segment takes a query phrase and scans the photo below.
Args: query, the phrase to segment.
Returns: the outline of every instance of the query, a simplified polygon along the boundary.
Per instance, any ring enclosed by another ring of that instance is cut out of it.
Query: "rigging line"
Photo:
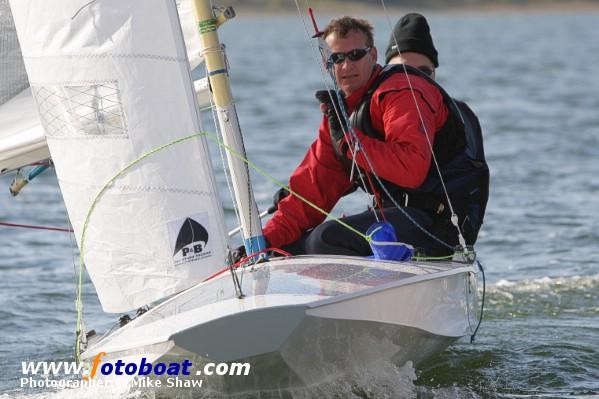
[[[220,156],[223,167],[227,188],[230,194],[234,212],[238,223],[238,226],[242,226],[240,213],[238,209],[237,204],[234,198],[234,194],[231,182],[231,178],[226,164],[225,158],[222,147],[218,146]],[[210,96],[211,109],[212,113],[212,118],[215,126],[215,130],[222,138],[222,133],[218,125],[214,102],[212,96]]]
[[[82,302],[83,268],[85,253],[85,244],[87,235],[87,231],[91,217],[98,203],[106,191],[113,183],[130,169],[146,158],[172,146],[195,138],[206,137],[215,142],[226,150],[262,175],[281,187],[284,188],[314,209],[345,227],[370,243],[371,238],[314,204],[285,185],[277,180],[267,172],[222,142],[218,137],[207,132],[202,132],[184,137],[155,148],[143,154],[125,166],[102,186],[94,198],[86,215],[83,226],[80,249],[79,260],[79,273],[77,285],[76,312],[77,312],[76,329],[76,348],[75,353],[77,362],[80,362],[80,358],[82,326],[82,317],[83,307]]]
[[[329,90],[329,95],[331,99],[336,116],[341,125],[345,137],[350,146],[353,144],[354,148],[352,151],[352,170],[350,174],[350,180],[354,170],[357,170],[363,185],[362,187],[367,187],[360,169],[357,163],[357,156],[360,151],[365,152],[353,127],[351,126],[345,106],[342,101],[335,102],[332,97],[332,95]],[[382,217],[384,221],[387,221],[379,194],[371,180],[370,174],[376,174],[371,164],[370,166],[370,167],[372,173],[365,172],[368,184],[374,196],[374,203],[379,208]],[[337,98],[341,100],[340,90],[336,82],[336,75],[332,66],[330,66],[329,72],[336,91]],[[380,221],[375,209],[373,209],[377,222]],[[343,117],[346,123],[347,131],[341,122]],[[337,102],[339,105],[339,109],[337,109]]]
[[[241,229],[243,229],[243,225],[241,222],[241,218],[240,213],[235,200],[230,177],[222,147],[218,146],[226,182],[228,190],[230,194],[235,216]],[[209,96],[211,105],[211,109],[212,117],[217,135],[220,135],[222,139],[222,133],[219,126],[217,121],[216,108],[212,96]],[[232,278],[234,286],[237,293],[237,288],[238,280],[236,277],[235,272],[231,269],[232,274]],[[233,262],[228,255],[226,262],[232,264]],[[208,72],[206,68],[206,75],[208,75]],[[241,278],[243,281],[243,274]]]
[[[3,222],[0,222],[0,226],[29,229],[42,230],[61,232],[69,232],[67,233],[73,232],[73,230],[69,228],[64,228],[48,226],[35,225],[19,224]]]
[[[73,242],[74,234],[69,234],[69,245],[70,249],[71,257],[74,273],[73,275],[74,277],[76,296],[79,294],[80,287],[78,283],[77,267],[75,251],[77,246],[76,242]],[[70,220],[68,216],[68,212],[65,212],[66,223],[72,231],[72,226]]]
[[[248,222],[246,227],[248,231],[243,228],[243,223],[239,220],[242,231],[246,236],[250,238],[249,243],[251,253],[254,253],[254,240],[251,239],[256,233],[252,231],[253,223],[252,216],[252,208],[255,203],[255,199],[253,195],[252,184],[250,178],[250,172],[247,164],[244,164],[246,174],[248,178],[247,181],[247,197],[249,200],[249,207],[247,211]],[[239,134],[236,138],[240,139],[242,151],[246,154],[244,138],[241,133],[241,129],[236,109],[233,100],[232,101],[233,108],[228,111],[233,111],[235,114],[235,120]],[[235,271],[231,267],[231,271],[234,281],[237,285],[239,289],[239,297],[244,297],[241,286],[245,270],[241,270],[241,283]],[[220,51],[222,55],[227,73],[229,69],[229,64],[224,45],[220,45]],[[261,219],[258,218],[257,222],[260,226],[260,233],[262,233],[261,228]],[[244,247],[245,245],[245,241],[244,234],[241,234]],[[237,210],[240,213],[244,210]]]
[[[158,147],[145,153],[125,166],[121,170],[105,183],[93,199],[84,221],[81,239],[79,262],[79,270],[78,289],[76,301],[77,320],[76,323],[76,361],[80,363],[80,352],[82,317],[82,300],[81,300],[83,280],[83,267],[85,252],[85,245],[86,235],[92,213],[105,192],[115,181],[131,168],[146,158],[154,154],[167,148],[194,138],[197,138],[208,135],[207,131],[183,137]]]
[[[335,221],[369,242],[371,241],[371,237],[367,236],[348,224],[333,216],[328,212],[319,207],[291,189],[291,188],[280,182],[267,172],[239,153],[222,142],[218,137],[207,132],[202,132],[183,137],[148,151],[126,165],[103,185],[94,198],[86,215],[83,226],[80,249],[79,260],[79,267],[78,286],[76,302],[77,319],[76,324],[76,361],[80,363],[80,345],[83,307],[81,298],[82,294],[83,278],[83,268],[85,253],[85,244],[89,225],[91,217],[97,205],[109,187],[119,178],[135,165],[147,158],[159,152],[172,146],[195,138],[206,137],[215,142],[224,148],[247,165],[279,186],[285,189],[314,209]]]
[[[447,248],[452,250],[455,248],[439,238],[422,226],[407,212],[401,207],[390,193],[377,174],[373,172],[373,176],[384,192],[394,205],[411,223],[428,236]],[[374,171],[374,169],[370,158],[364,148],[360,143],[359,139],[353,128],[349,128],[351,134],[352,133],[357,141],[356,145],[360,145],[360,150],[364,157],[370,170]],[[296,0],[295,3],[305,28],[308,37],[310,37],[305,21],[302,19],[300,7]],[[330,90],[327,84],[323,67],[317,59],[317,63],[319,63],[325,85],[329,91]],[[333,75],[332,82],[336,87],[336,82]],[[314,49],[313,43],[310,39],[310,46]],[[349,126],[349,121],[346,120]]]
[[[355,169],[358,173],[364,191],[368,193],[367,186],[373,194],[375,207],[373,207],[373,212],[377,221],[380,222],[375,208],[377,205],[383,219],[386,220],[382,204],[378,195],[378,191],[373,184],[367,171],[366,173],[368,186],[364,180],[361,169],[357,165],[356,155],[362,148],[358,137],[350,123],[344,101],[342,99],[341,91],[337,84],[336,74],[334,69],[334,65],[329,62],[329,57],[330,49],[318,29],[312,9],[309,8],[310,17],[315,28],[318,45],[318,49],[321,55],[323,65],[326,69],[333,85],[338,101],[334,101],[332,92],[329,88],[327,91],[334,109],[335,115],[341,126],[344,137],[349,146],[353,146],[351,163],[350,180],[353,175]],[[372,174],[375,171],[371,168]],[[345,127],[342,121],[345,121]]]
[[[239,229],[243,231],[243,225],[238,207],[234,197],[234,193],[231,182],[232,178],[230,176],[222,147],[218,145],[219,153],[227,186],[227,188],[230,194],[234,212],[238,223]],[[218,119],[216,113],[216,105],[214,104],[213,97],[209,96],[211,106],[210,106],[213,122],[217,133],[222,139],[223,135],[217,121]],[[241,285],[243,281],[244,271],[243,269],[241,273],[241,282],[237,277],[236,273],[231,267],[232,278],[236,291],[239,289],[239,296],[241,296]],[[224,52],[224,46],[221,45],[218,50],[212,50],[222,53],[225,58],[225,62],[228,66]],[[229,255],[226,260],[231,266],[233,264],[232,260]],[[206,77],[208,78],[209,73],[205,65]],[[205,53],[206,49],[202,52]]]
[[[228,60],[226,56],[225,47],[222,43],[218,48],[212,48],[211,51],[221,53],[224,61],[226,71],[228,72],[229,66]],[[249,208],[248,211],[248,226],[246,226],[249,231],[242,230],[245,235],[249,237],[253,237],[254,233],[252,230],[252,212]],[[248,177],[247,188],[247,193],[249,199],[253,198],[251,181]],[[235,118],[237,125],[237,131],[241,133],[241,129],[238,118],[235,108],[232,109],[235,111]],[[240,133],[238,138],[239,138],[241,146],[245,152],[245,145],[243,137]],[[245,171],[249,178],[250,173],[247,164],[244,164]],[[230,110],[224,110],[221,112],[230,112]],[[250,246],[254,242],[250,240]],[[221,131],[221,138],[223,135]],[[242,227],[243,225],[241,222],[240,224]],[[242,212],[239,209],[238,212]]]
[[[353,146],[351,163],[350,179],[351,181],[355,169],[358,173],[364,191],[368,193],[366,182],[364,180],[361,170],[357,164],[356,154],[362,149],[360,141],[349,121],[348,114],[343,101],[334,102],[332,96],[331,91],[327,88],[337,118],[341,125],[343,131],[344,137],[349,145]],[[321,68],[325,67],[333,84],[338,99],[341,99],[341,91],[337,84],[336,76],[333,64],[329,63],[330,50],[317,26],[316,20],[312,8],[307,7],[315,32],[315,37],[318,41],[318,51],[320,52],[322,60]],[[380,199],[378,189],[377,191],[367,171],[366,173],[367,179],[370,189],[374,197],[374,204],[373,211],[376,221],[380,221],[376,212],[375,206],[378,206],[382,217],[386,221],[383,207]],[[304,26],[308,36],[307,27],[304,21]],[[345,126],[341,123],[342,119],[346,122]],[[374,170],[370,164],[371,171],[374,175]],[[326,78],[323,79],[326,87]],[[325,77],[324,70],[322,74]],[[340,109],[336,108],[338,104]],[[308,6],[307,0],[306,5]]]
[[[413,224],[427,235],[444,246],[450,249],[454,249],[454,247],[448,244],[439,238],[422,226],[406,211],[397,203],[395,199],[388,190],[386,186],[379,177],[374,171],[374,167],[370,158],[366,150],[361,144],[360,140],[356,133],[354,129],[350,127],[350,132],[355,136],[355,140],[360,144],[361,152],[365,160],[375,179],[380,186],[396,208]],[[336,84],[336,80],[332,83]],[[428,141],[428,135],[424,134],[426,135]],[[414,95],[412,89],[412,95]],[[417,108],[418,106],[417,102],[416,104]],[[420,111],[418,107],[419,115]],[[420,115],[420,117],[422,122],[422,118]]]
[[[244,295],[242,291],[242,286],[243,278],[245,273],[245,269],[241,269],[241,278],[238,277],[237,273],[231,265],[231,272],[233,276],[234,281],[237,285],[239,292],[238,297],[242,298]],[[242,229],[246,234],[247,237],[252,237],[255,235],[252,231],[252,215],[251,206],[254,205],[250,203],[250,208],[246,211],[248,211],[248,224],[247,228],[250,231],[246,231],[243,228],[243,223],[239,222]],[[248,165],[244,163],[246,173],[248,178],[247,181],[247,191],[248,199],[253,199],[253,194],[250,177],[250,173]],[[238,132],[240,132],[239,137],[241,141],[241,146],[245,154],[245,145],[239,124],[238,118],[236,114],[237,128]],[[250,238],[250,250],[252,254],[254,251],[253,242]],[[242,243],[245,248],[245,239],[242,233]],[[260,218],[258,218],[258,223],[262,224],[261,223]]]
[[[79,267],[78,286],[76,302],[77,319],[76,324],[76,361],[80,363],[80,352],[82,317],[83,307],[82,303],[83,269],[87,231],[91,217],[98,203],[106,191],[113,183],[130,169],[146,158],[172,146],[195,138],[206,137],[215,142],[226,150],[262,175],[281,187],[285,189],[316,210],[335,221],[369,242],[371,238],[327,212],[292,190],[287,186],[277,180],[267,172],[222,142],[218,137],[207,132],[201,132],[178,139],[153,149],[143,154],[125,166],[102,186],[94,198],[86,215],[83,226],[80,249],[79,260]]]
[[[471,344],[474,343],[476,335],[481,325],[483,319],[484,313],[485,298],[486,288],[486,280],[485,273],[484,269],[482,265],[478,260],[477,263],[482,274],[483,284],[483,285],[480,314],[478,322],[476,327],[472,335],[470,340]]]
[[[219,153],[221,157],[221,161],[223,164],[223,169],[228,189],[232,200],[234,212],[239,225],[239,229],[242,230],[242,226],[241,219],[235,199],[233,198],[234,194],[233,193],[231,184],[229,179],[230,179],[226,165],[223,153],[223,149],[218,145]],[[233,263],[231,257],[227,257],[227,261],[231,266]],[[233,282],[237,290],[236,280],[236,276],[233,276]],[[219,132],[216,121],[216,119],[214,119],[216,131]],[[243,273],[240,279],[243,280]]]
[[[398,204],[396,200],[391,194],[385,185],[377,175],[373,173],[373,175],[378,184],[380,185],[384,192],[391,201],[396,208],[414,225],[420,230],[428,236],[442,245],[449,249],[454,250],[454,247],[439,238],[429,231],[424,227],[417,222],[409,213]],[[371,162],[366,152],[362,151],[363,156],[369,165],[371,165]]]
[[[341,120],[341,117],[345,118],[350,134],[353,136],[356,148],[354,154],[356,154],[361,150],[369,168],[377,181],[385,193],[391,200],[395,207],[401,211],[407,219],[413,223],[418,228],[426,234],[443,245],[453,250],[453,247],[441,240],[423,227],[418,223],[405,211],[399,206],[387,189],[374,170],[374,167],[366,151],[362,145],[357,134],[349,122],[343,103],[339,102],[341,109],[341,116],[338,110],[334,107],[338,118]],[[337,92],[340,92],[336,82],[334,70],[331,65],[330,69],[327,68],[333,84]],[[324,59],[323,61],[326,63],[326,56],[324,47],[326,44],[323,40],[319,40],[319,51]],[[371,186],[372,192],[376,193],[370,179],[369,180]],[[311,12],[311,16],[313,19],[313,24],[316,26],[315,20]],[[304,21],[304,26],[309,37],[309,35],[305,22]],[[357,163],[357,159],[355,158],[351,161]],[[367,187],[366,186],[362,178],[363,187]],[[358,166],[357,169],[361,176],[360,169]],[[298,9],[301,16],[301,11]],[[324,79],[325,83],[326,86],[326,79]],[[344,135],[347,134],[344,130]],[[374,211],[375,215],[376,218],[376,211]],[[296,6],[298,5],[296,0]],[[375,194],[375,199],[377,198]]]
[[[298,13],[308,39],[309,48],[314,50],[310,53],[314,54],[315,61],[318,66],[321,73],[321,78],[326,90],[330,92],[332,89],[327,80],[327,74],[325,71],[324,64],[326,61],[326,56],[322,52],[320,60],[316,54],[321,52],[320,48],[317,48],[311,38],[307,24],[301,10],[298,0],[294,0]],[[367,186],[360,169],[356,167],[359,178],[362,185],[363,191],[368,199],[368,203],[373,203],[372,199],[369,194],[368,190],[365,189]],[[378,223],[380,221],[376,212],[376,209],[373,209],[373,213]],[[333,85],[337,86],[333,76],[332,77],[329,72],[328,77],[332,79]],[[359,149],[357,142],[352,151],[356,153]],[[352,158],[352,174],[355,166],[355,158]],[[309,8],[308,3],[306,0],[306,7]],[[344,129],[344,135],[348,134]],[[337,92],[338,89],[334,88]],[[315,27],[316,32],[317,27]]]
[[[407,71],[406,65],[402,63],[404,71],[412,96],[422,127],[424,130],[426,139],[430,149],[433,161],[442,185],[445,196],[446,197],[451,214],[451,220],[458,232],[459,243],[465,248],[466,244],[462,235],[459,225],[457,215],[454,210],[450,199],[448,193],[441,171],[438,161],[433,150],[433,147],[429,137],[429,134],[425,125],[421,111],[417,101],[410,77]],[[401,55],[398,42],[395,36],[387,8],[384,0],[380,0],[386,17],[388,25],[391,30],[393,39],[399,55]]]
[[[71,20],[74,20],[79,14],[83,9],[91,5],[97,1],[98,0],[92,0],[90,1],[79,8],[71,18]]]
[[[251,209],[255,203],[255,199],[253,195],[253,191],[250,176],[250,172],[247,164],[245,164],[245,172],[248,177],[247,182],[247,195],[251,202],[248,211],[248,228],[249,230],[246,235],[249,237],[253,237],[257,233],[252,231],[252,213]],[[239,133],[238,137],[241,142],[241,147],[245,155],[246,154],[244,138],[241,132],[241,128],[237,112],[235,107],[232,108],[235,113],[235,119],[237,126],[237,130]],[[221,52],[223,56],[225,67],[228,73],[229,65],[228,58],[227,58],[224,44],[221,47]],[[250,240],[250,246],[253,246],[254,241]],[[261,225],[261,221],[259,217],[257,222]],[[242,295],[241,291],[241,284],[239,287],[241,296]],[[253,253],[255,251],[251,248]],[[233,100],[232,102],[233,106],[234,104]]]
[[[370,237],[362,233],[353,227],[336,217],[331,215],[331,213],[326,211],[291,189],[290,187],[279,181],[267,172],[245,157],[219,140],[218,138],[209,133],[205,133],[208,139],[215,141],[218,145],[222,146],[234,156],[241,160],[254,170],[280,187],[283,188],[306,204],[327,217],[335,221],[369,242],[371,241]]]

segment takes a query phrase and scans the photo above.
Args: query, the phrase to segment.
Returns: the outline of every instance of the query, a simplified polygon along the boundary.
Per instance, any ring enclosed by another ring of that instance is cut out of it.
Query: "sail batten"
[[[189,63],[194,64],[188,52],[176,3],[168,0],[146,0],[93,2],[82,8],[82,1],[68,0],[58,3],[39,0],[13,0],[11,4],[29,78],[67,209],[80,247],[84,245],[85,263],[104,310],[108,312],[122,312],[132,310],[180,291],[202,280],[223,267],[227,251],[222,209],[215,185],[206,140],[200,136],[166,148],[148,157],[143,155],[179,139],[202,132]],[[101,196],[85,227],[87,215],[102,186],[116,176],[116,180]],[[87,228],[85,243],[81,242],[83,228]]]

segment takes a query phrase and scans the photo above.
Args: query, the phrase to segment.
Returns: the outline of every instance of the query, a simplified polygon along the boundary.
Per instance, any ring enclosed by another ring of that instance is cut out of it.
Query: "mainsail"
[[[49,157],[47,146],[31,94],[28,81],[10,8],[7,0],[0,0],[0,140],[0,174]]]
[[[44,133],[31,92],[8,0],[0,0],[0,72],[0,138],[0,174],[49,158],[50,156]],[[194,21],[192,6],[190,0],[176,0],[189,60],[192,69],[199,65],[203,60],[200,51],[200,43],[199,34]],[[206,97],[207,89],[200,84],[197,90],[203,92],[198,94],[204,103],[211,103]]]
[[[121,312],[131,310],[185,289],[222,268],[227,250],[222,210],[213,176],[206,140],[202,137],[171,146],[137,162],[142,154],[201,131],[199,113],[191,78],[190,63],[199,63],[199,52],[188,58],[176,3],[168,0],[104,0],[100,1],[70,0],[51,2],[40,0],[10,0],[27,71],[69,215],[80,247],[84,245],[84,260],[104,310],[108,312]],[[85,220],[102,186],[133,163],[129,170],[113,182],[99,199],[85,227]],[[80,241],[86,227],[85,242]]]
[[[0,0],[0,71],[2,71],[0,79],[0,105],[5,103],[19,93],[28,87],[28,82],[18,41],[17,36],[8,2],[8,0]]]

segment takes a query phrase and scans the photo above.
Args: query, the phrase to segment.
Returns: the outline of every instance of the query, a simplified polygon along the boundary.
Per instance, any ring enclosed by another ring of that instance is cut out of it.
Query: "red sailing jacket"
[[[397,73],[385,80],[373,95],[370,107],[372,126],[377,132],[384,132],[385,141],[369,137],[357,130],[362,146],[372,162],[375,175],[404,188],[418,188],[424,181],[431,165],[431,151],[424,132],[428,132],[430,142],[433,143],[436,132],[442,127],[448,116],[448,110],[438,89],[419,76],[411,75],[407,78],[405,74]],[[345,166],[337,159],[331,143],[327,118],[323,117],[319,130],[318,138],[311,145],[303,160],[290,177],[289,185],[292,190],[327,212],[331,211],[337,202],[353,185]],[[326,216],[292,194],[280,201],[278,209],[263,230],[271,247],[280,247],[296,241],[305,231],[318,225],[324,221]],[[349,114],[353,112],[370,86],[381,71],[381,67],[377,65],[372,77],[364,87],[346,98]],[[356,162],[363,169],[370,170],[363,156],[358,154]],[[415,105],[417,101],[421,118]],[[414,90],[410,90],[410,82]]]

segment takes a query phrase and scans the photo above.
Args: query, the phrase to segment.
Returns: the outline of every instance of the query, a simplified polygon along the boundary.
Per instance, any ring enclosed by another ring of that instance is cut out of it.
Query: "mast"
[[[218,120],[224,143],[227,147],[226,156],[230,171],[236,204],[239,210],[244,244],[248,255],[258,252],[266,248],[266,242],[262,232],[260,218],[251,186],[247,165],[232,152],[239,154],[245,158],[246,154],[242,138],[236,110],[230,87],[227,68],[225,63],[224,50],[218,38],[217,27],[226,20],[234,16],[234,12],[229,8],[216,17],[210,0],[192,0],[193,10],[200,34],[202,48]]]

